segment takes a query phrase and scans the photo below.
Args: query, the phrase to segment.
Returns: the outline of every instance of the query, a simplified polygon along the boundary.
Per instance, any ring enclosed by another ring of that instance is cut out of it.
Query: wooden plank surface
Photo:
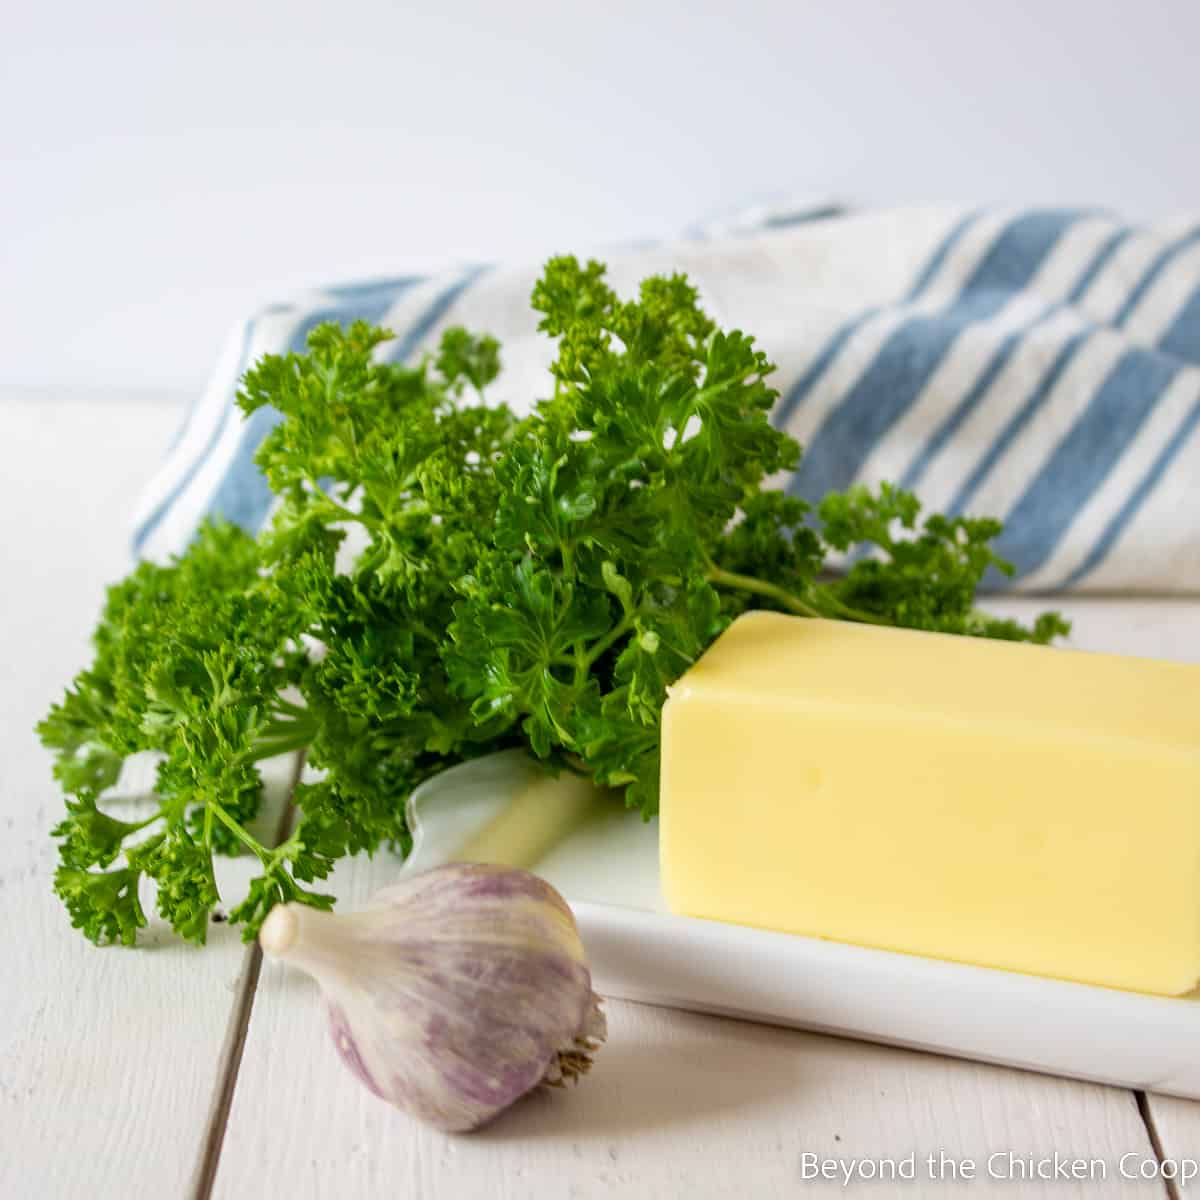
[[[1145,1099],[1152,1129],[1163,1159],[1176,1164],[1172,1169],[1176,1173],[1174,1190],[1180,1194],[1194,1195],[1200,1193],[1200,1103],[1173,1097],[1149,1095]]]
[[[72,929],[50,886],[56,857],[48,831],[61,815],[62,800],[32,726],[86,659],[90,632],[107,583],[126,571],[128,517],[137,492],[180,418],[178,407],[143,404],[65,404],[0,402],[0,443],[5,450],[6,502],[0,509],[0,576],[4,584],[0,640],[0,1015],[0,1196],[36,1200],[58,1197],[183,1196],[202,1156],[211,1106],[223,1076],[222,1051],[251,956],[228,926],[217,925],[206,951],[187,948],[161,930],[152,931],[142,952],[95,948]],[[245,875],[248,864],[233,863],[223,880]]]

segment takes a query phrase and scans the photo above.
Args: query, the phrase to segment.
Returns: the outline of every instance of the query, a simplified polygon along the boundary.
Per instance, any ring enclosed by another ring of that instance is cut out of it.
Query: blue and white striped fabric
[[[1007,524],[999,548],[1019,569],[1010,587],[1025,591],[1200,592],[1200,222],[1134,229],[1103,213],[1073,210],[955,212],[923,209],[794,221],[768,214],[757,233],[736,229],[610,256],[610,277],[623,290],[651,272],[686,270],[719,323],[753,332],[779,365],[781,397],[773,418],[807,446],[800,469],[778,484],[811,500],[857,481],[892,480],[914,490],[933,509],[1000,516]],[[267,309],[239,328],[142,502],[134,548],[158,558],[184,547],[201,516],[217,512],[253,530],[269,517],[271,496],[253,464],[253,452],[275,417],[267,410],[243,422],[232,403],[240,374],[263,352],[302,348],[307,333],[320,321],[365,318],[396,330],[384,354],[406,360],[432,345],[448,323],[492,332],[503,341],[505,369],[494,395],[522,411],[546,389],[550,345],[537,333],[527,298],[538,269],[469,268],[440,278],[398,278],[338,287]]]

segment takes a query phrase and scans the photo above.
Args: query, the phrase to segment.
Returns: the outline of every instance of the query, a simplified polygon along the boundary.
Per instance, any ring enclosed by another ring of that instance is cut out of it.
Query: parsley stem
[[[207,810],[212,813],[229,829],[231,833],[249,849],[266,865],[268,859],[272,857],[272,853],[245,830],[245,828],[229,815],[219,803],[210,799],[207,803]]]
[[[844,603],[828,588],[815,588],[812,597],[815,603],[806,602],[783,588],[757,578],[726,571],[710,563],[707,579],[718,586],[725,586],[765,596],[777,602],[798,615],[813,618],[830,617],[855,622],[889,627],[895,623],[885,617],[855,608]]]
[[[591,667],[612,645],[629,631],[633,623],[633,617],[627,613],[616,626],[591,646],[584,658],[587,669]]]
[[[307,729],[287,737],[282,736],[262,739],[255,744],[246,761],[257,762],[287,753],[305,749],[312,743],[314,731]]]
[[[312,499],[316,500],[331,508],[345,520],[359,523],[369,530],[377,528],[378,522],[360,512],[355,512],[342,504],[321,487],[318,481],[308,476],[308,481],[314,490],[310,495]]]
[[[167,816],[165,808],[160,807],[157,811],[143,820],[135,822],[120,822],[126,828],[121,838],[127,838],[133,834],[138,832],[162,818]]]
[[[728,571],[710,563],[706,578],[713,584],[745,591],[764,596],[773,600],[797,615],[813,618],[823,616],[819,610],[803,601],[782,587],[754,577]]]
[[[411,617],[407,617],[406,622],[407,628],[414,633],[423,637],[427,640],[440,646],[442,641],[442,636],[437,634],[426,625]]]
[[[882,626],[893,626],[894,622],[885,617],[852,607],[844,603],[828,588],[814,589],[819,591],[820,601],[830,612],[835,617],[853,622],[870,624]]]
[[[310,712],[299,710],[299,716],[273,720],[264,727],[247,754],[247,761],[254,762],[286,753],[306,749],[317,735],[319,725]]]

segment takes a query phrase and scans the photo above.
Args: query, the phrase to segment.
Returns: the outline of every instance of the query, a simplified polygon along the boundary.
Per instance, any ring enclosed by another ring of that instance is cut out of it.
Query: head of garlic
[[[528,871],[476,863],[452,863],[408,878],[377,893],[362,911],[342,915],[292,903],[275,907],[262,926],[259,939],[265,953],[309,972],[323,989],[334,1044],[346,1065],[377,1095],[446,1132],[478,1128],[539,1084],[559,1085],[585,1072],[606,1029],[571,909],[553,887]]]

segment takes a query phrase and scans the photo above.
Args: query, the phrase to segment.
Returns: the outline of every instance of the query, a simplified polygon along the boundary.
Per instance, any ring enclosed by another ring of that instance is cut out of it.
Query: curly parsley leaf
[[[116,943],[131,945],[135,944],[137,931],[145,926],[146,918],[138,897],[139,871],[131,867],[103,872],[94,872],[64,864],[57,868],[54,879],[54,889],[67,909],[71,924],[97,945]]]

